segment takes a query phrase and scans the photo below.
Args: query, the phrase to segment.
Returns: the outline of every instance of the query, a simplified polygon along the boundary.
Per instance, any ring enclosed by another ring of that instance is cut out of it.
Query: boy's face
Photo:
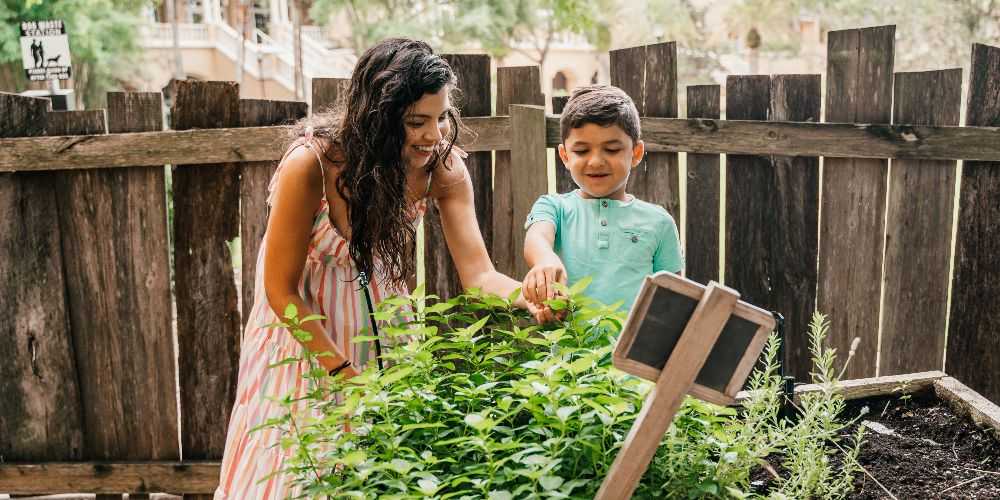
[[[644,153],[644,146],[641,140],[635,142],[617,125],[601,126],[590,122],[580,127],[571,129],[568,135],[558,149],[560,157],[571,174],[574,181],[580,188],[584,198],[608,198],[625,201],[625,189],[631,168],[640,162]]]

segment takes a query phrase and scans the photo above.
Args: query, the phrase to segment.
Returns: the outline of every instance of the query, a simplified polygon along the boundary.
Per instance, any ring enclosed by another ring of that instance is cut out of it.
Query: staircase
[[[273,80],[294,95],[294,50],[292,26],[275,23],[272,29],[274,37],[256,29],[253,39],[243,39],[244,53],[243,70],[245,74],[259,81]],[[344,78],[349,77],[357,58],[351,49],[332,49],[327,47],[319,27],[304,26],[302,32],[302,53],[305,101],[311,102],[311,86],[308,82],[311,78],[334,77]],[[183,55],[185,49],[214,49],[238,65],[240,37],[238,32],[230,26],[221,22],[206,23],[179,23],[179,45]],[[142,27],[140,43],[144,48],[168,49],[173,46],[172,24],[166,23],[148,23]],[[235,80],[237,75],[233,74],[226,79]]]

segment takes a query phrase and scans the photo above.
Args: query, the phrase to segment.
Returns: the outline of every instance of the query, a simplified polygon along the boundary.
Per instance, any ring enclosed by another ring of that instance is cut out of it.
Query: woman
[[[385,40],[363,53],[353,73],[344,109],[312,116],[297,127],[297,137],[287,151],[271,181],[268,202],[272,209],[258,259],[254,307],[244,335],[236,402],[232,412],[216,499],[285,498],[294,493],[289,476],[278,473],[286,455],[277,444],[281,437],[275,429],[251,430],[272,418],[280,417],[288,410],[272,400],[304,389],[304,363],[267,367],[289,357],[301,357],[303,345],[312,351],[332,353],[318,359],[324,367],[354,377],[374,356],[370,343],[352,343],[352,338],[367,325],[368,311],[360,276],[371,277],[369,290],[375,305],[386,296],[407,293],[405,279],[415,273],[415,227],[431,198],[437,203],[445,237],[463,285],[507,297],[520,283],[494,270],[476,223],[472,185],[460,151],[453,146],[460,126],[449,96],[457,80],[449,65],[424,42],[399,38]],[[262,326],[276,322],[289,303],[296,306],[299,317],[320,313],[327,319],[305,324],[313,339],[301,344],[286,331]],[[519,298],[519,307],[530,307]]]

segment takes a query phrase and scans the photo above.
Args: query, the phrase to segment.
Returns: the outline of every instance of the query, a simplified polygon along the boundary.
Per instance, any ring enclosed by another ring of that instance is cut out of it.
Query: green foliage
[[[471,44],[478,44],[491,55],[501,57],[513,50],[521,50],[526,43],[530,48],[529,55],[540,63],[544,62],[549,44],[561,34],[572,33],[582,35],[600,50],[607,50],[610,43],[609,25],[603,14],[613,8],[612,0],[456,0],[426,3],[415,0],[392,0],[381,2],[359,2],[352,0],[315,0],[310,10],[310,17],[324,24],[337,15],[345,15],[352,27],[352,46],[358,54],[384,37],[392,36],[409,36],[427,40],[439,49],[450,50],[466,48]],[[409,15],[400,16],[399,11]]]
[[[610,309],[598,307],[574,290],[563,322],[543,327],[531,324],[526,314],[510,306],[516,294],[505,299],[473,292],[444,302],[419,291],[409,298],[393,297],[382,302],[377,318],[397,317],[426,299],[427,307],[410,315],[410,320],[383,330],[389,338],[418,338],[384,353],[390,365],[382,372],[370,368],[356,378],[328,377],[307,353],[309,392],[303,401],[289,396],[283,402],[289,409],[304,401],[313,412],[292,411],[267,425],[281,429],[292,458],[286,465],[308,498],[593,498],[642,405],[650,384],[611,368],[611,351],[623,319]],[[772,336],[766,348],[766,368],[753,374],[742,409],[725,408],[689,398],[684,402],[635,494],[635,498],[750,498],[750,474],[768,461],[780,463],[792,473],[775,481],[771,498],[839,498],[850,491],[854,467],[835,468],[830,457],[853,463],[852,451],[840,451],[836,432],[844,426],[836,420],[844,401],[830,390],[802,400],[802,416],[797,423],[779,418],[781,380],[776,374],[777,338]],[[822,349],[820,336],[814,347],[819,364],[818,379],[833,383],[832,352]],[[283,326],[302,337],[301,323],[294,310],[287,310]]]
[[[139,13],[146,0],[0,0],[0,88],[11,90],[23,90],[27,82],[21,70],[21,58],[19,28],[20,21],[58,19],[64,20],[69,37],[75,87],[83,102],[91,108],[103,105],[106,91],[121,87],[119,83],[136,71],[140,49],[137,43],[138,27],[141,22]]]

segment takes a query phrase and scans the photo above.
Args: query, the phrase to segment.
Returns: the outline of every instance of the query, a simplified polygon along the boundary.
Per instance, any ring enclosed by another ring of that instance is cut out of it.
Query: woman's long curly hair
[[[364,52],[356,64],[348,88],[333,108],[300,122],[293,133],[302,137],[310,127],[315,136],[326,138],[344,156],[335,187],[346,203],[351,230],[349,252],[358,270],[369,277],[376,276],[392,284],[401,285],[416,271],[413,214],[407,194],[407,167],[401,155],[405,140],[404,116],[415,102],[428,93],[436,93],[445,87],[449,93],[456,88],[456,77],[450,65],[424,42],[405,38],[391,38],[382,41]],[[452,126],[450,136],[435,151],[425,167],[430,172],[448,158],[461,126],[457,111],[449,108],[447,115]]]

